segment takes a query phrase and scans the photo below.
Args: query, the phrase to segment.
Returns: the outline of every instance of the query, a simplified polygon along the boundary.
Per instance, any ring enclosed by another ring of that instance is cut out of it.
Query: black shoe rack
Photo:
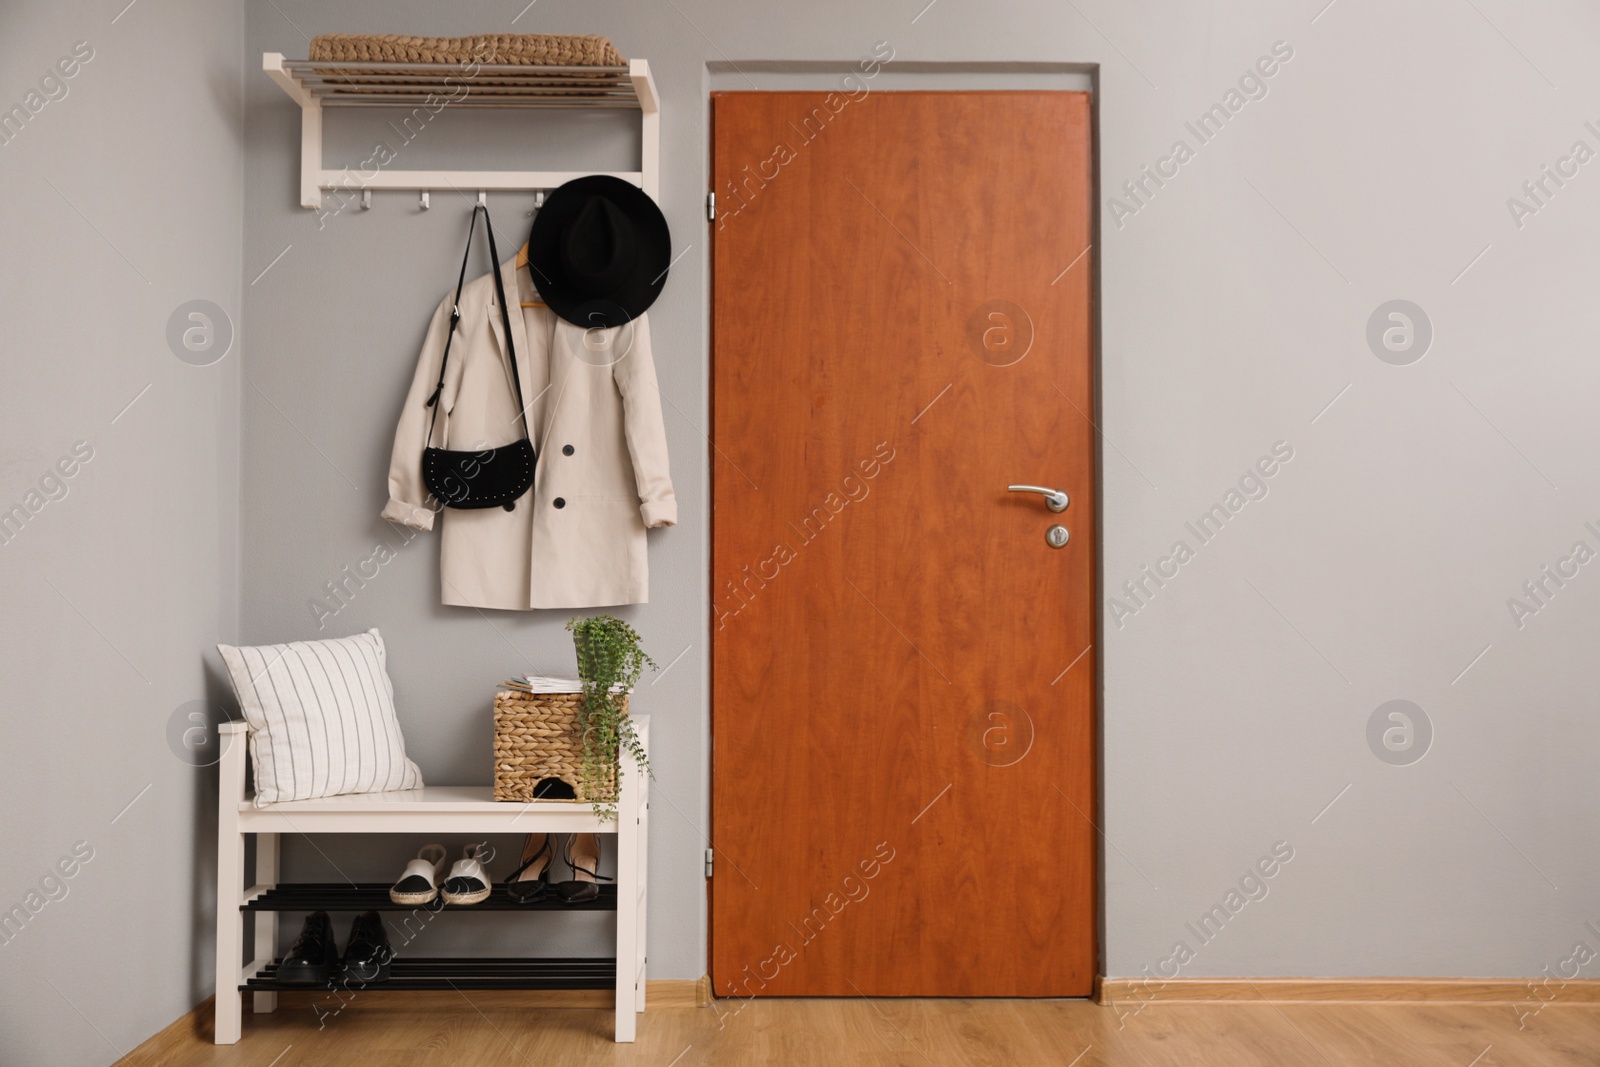
[[[240,992],[355,987],[371,990],[430,990],[435,989],[494,990],[609,989],[616,983],[616,961],[613,957],[572,958],[394,957],[389,979],[369,981],[335,978],[326,983],[282,982],[276,977],[282,958],[275,959],[239,986]],[[616,911],[617,893],[615,885],[601,885],[596,900],[566,905],[553,895],[534,903],[518,903],[510,897],[504,885],[493,886],[488,899],[472,905],[447,904],[441,896],[428,904],[410,905],[392,902],[387,883],[289,883],[272,887],[241,905],[241,912],[360,912],[369,910],[401,914],[525,911]]]
[[[290,883],[273,887],[241,905],[241,911],[314,912],[409,911],[444,912],[510,911],[615,911],[617,907],[617,890],[615,885],[600,885],[598,898],[579,904],[564,904],[552,895],[541,901],[525,904],[511,900],[503,883],[493,886],[489,897],[480,903],[468,905],[446,904],[441,897],[428,904],[413,905],[393,903],[389,896],[390,886],[385,883]]]
[[[389,979],[369,981],[340,977],[319,984],[281,982],[276,976],[282,959],[275,959],[238,987],[242,991],[277,991],[357,988],[364,991],[470,990],[553,990],[613,988],[617,976],[614,958],[517,958],[462,957],[396,958],[391,962]]]

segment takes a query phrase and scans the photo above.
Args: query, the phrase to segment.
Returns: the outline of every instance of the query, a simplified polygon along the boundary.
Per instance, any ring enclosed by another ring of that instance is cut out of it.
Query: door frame
[[[1090,287],[1092,422],[1095,431],[1094,482],[1096,560],[1093,573],[1093,636],[1100,654],[1093,657],[1093,806],[1089,815],[1095,832],[1096,880],[1093,904],[1097,962],[1092,999],[1098,998],[1106,973],[1108,892],[1103,814],[1106,784],[1105,741],[1105,548],[1103,415],[1103,257],[1100,63],[1051,62],[1012,64],[977,62],[889,62],[882,63],[882,74],[892,76],[877,92],[913,89],[952,92],[1039,88],[1089,92],[1091,232]],[[859,73],[855,64],[836,61],[744,60],[707,62],[702,85],[704,122],[702,152],[706,192],[710,194],[714,170],[714,121],[712,93],[723,90],[775,92],[834,89],[838,78]],[[709,853],[716,854],[714,749],[717,701],[714,674],[716,643],[715,612],[707,610],[706,824]],[[704,317],[708,430],[714,429],[715,374],[715,221],[706,218],[707,250],[702,313]],[[708,605],[715,603],[715,547],[712,524],[717,482],[716,443],[708,431],[705,459],[707,478],[707,566],[704,588]],[[705,878],[706,942],[705,975],[713,998],[715,880]],[[1074,79],[1074,85],[1004,84],[1017,74]],[[788,76],[786,83],[761,89],[746,89],[749,74]],[[895,84],[895,76],[908,74],[950,84]]]

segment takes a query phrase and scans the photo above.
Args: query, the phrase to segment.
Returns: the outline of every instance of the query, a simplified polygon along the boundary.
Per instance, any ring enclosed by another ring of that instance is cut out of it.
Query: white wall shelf
[[[215,1044],[235,1044],[241,1036],[244,994],[252,994],[255,1013],[275,1011],[280,987],[275,976],[279,911],[390,909],[375,897],[387,887],[368,885],[279,885],[279,838],[281,834],[372,833],[413,835],[412,844],[435,836],[589,832],[615,834],[618,861],[614,892],[608,886],[589,910],[616,910],[615,957],[586,960],[553,959],[435,960],[397,956],[392,980],[364,984],[372,992],[435,988],[615,988],[615,1040],[634,1041],[637,1013],[645,1011],[648,806],[648,777],[631,771],[622,776],[616,819],[599,819],[587,803],[550,801],[496,802],[489,786],[446,786],[258,805],[246,793],[246,724],[222,724],[219,792]],[[561,910],[553,905],[512,905],[497,884],[488,906],[441,906],[441,913]],[[256,862],[251,885],[245,881],[245,834],[256,834]],[[649,716],[633,716],[640,743],[649,752]],[[252,960],[246,963],[243,946],[247,920],[253,918]]]
[[[323,168],[322,122],[324,107],[486,108],[635,109],[641,113],[641,171],[608,173],[641,186],[651,197],[659,200],[659,136],[660,102],[647,60],[634,58],[624,67],[571,67],[477,64],[469,70],[455,64],[369,63],[286,60],[281,53],[263,53],[263,71],[301,108],[301,164],[300,203],[308,209],[321,209],[323,190],[339,189],[358,194],[369,189],[417,191],[547,191],[590,171],[408,171],[379,169],[373,174]]]

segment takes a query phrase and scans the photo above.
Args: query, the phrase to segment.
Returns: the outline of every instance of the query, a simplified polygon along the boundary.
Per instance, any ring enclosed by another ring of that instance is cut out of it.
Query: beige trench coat
[[[432,319],[396,432],[383,518],[423,530],[432,529],[436,514],[444,512],[441,551],[442,603],[494,609],[583,608],[648,601],[647,528],[674,525],[677,517],[647,316],[619,328],[587,331],[558,318],[547,307],[511,308],[511,325],[530,431],[538,454],[534,484],[512,509],[441,509],[423,483],[421,463],[432,412],[425,403],[436,387],[450,319],[452,293],[446,296]],[[491,274],[467,283],[461,295],[461,316],[450,350],[434,446],[459,450],[482,449],[512,442],[522,435],[506,360],[504,330]],[[500,267],[508,299],[518,304],[536,298],[526,269],[518,271],[513,260]]]

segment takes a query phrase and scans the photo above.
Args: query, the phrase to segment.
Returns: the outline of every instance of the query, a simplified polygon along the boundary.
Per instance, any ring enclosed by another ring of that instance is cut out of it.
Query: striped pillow
[[[346,638],[253,647],[218,646],[248,725],[257,804],[309,799],[333,795],[419,788],[424,784],[419,768],[407,758],[393,700],[393,688],[386,671],[386,652],[378,629]]]

